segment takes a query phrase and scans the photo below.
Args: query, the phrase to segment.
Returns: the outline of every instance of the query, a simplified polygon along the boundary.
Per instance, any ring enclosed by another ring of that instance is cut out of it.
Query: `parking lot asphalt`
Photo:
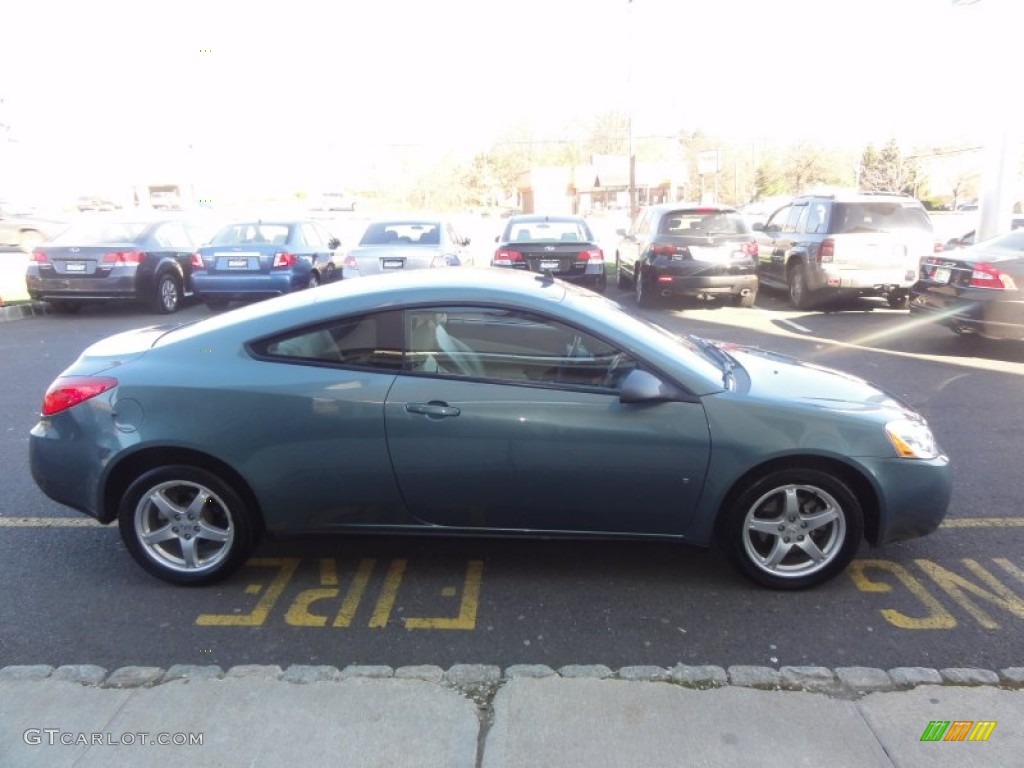
[[[600,665],[551,668],[532,665],[506,668],[477,665],[400,667],[233,667],[225,673],[218,667],[124,668],[111,672],[86,665],[56,668],[37,666],[0,668],[0,764],[14,768],[160,766],[186,763],[214,766],[326,766],[551,767],[786,766],[1016,766],[1024,749],[1024,667],[1002,670],[901,668],[897,669],[794,667],[626,667],[615,672]]]

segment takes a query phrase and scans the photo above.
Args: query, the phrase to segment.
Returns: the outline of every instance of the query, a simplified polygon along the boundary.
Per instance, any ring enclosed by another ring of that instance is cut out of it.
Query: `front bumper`
[[[859,460],[865,470],[870,473],[879,496],[878,522],[877,531],[868,525],[868,540],[876,546],[925,535],[935,530],[946,516],[952,493],[952,482],[948,459],[945,455],[929,460],[918,460],[895,458]]]

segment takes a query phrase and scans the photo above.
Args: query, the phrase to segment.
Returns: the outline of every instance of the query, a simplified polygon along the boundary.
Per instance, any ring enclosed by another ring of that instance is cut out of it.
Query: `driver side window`
[[[492,308],[462,306],[411,310],[406,312],[406,371],[489,380],[497,382],[609,389],[617,390],[624,376],[638,366],[635,359],[609,343],[557,321],[527,312]]]

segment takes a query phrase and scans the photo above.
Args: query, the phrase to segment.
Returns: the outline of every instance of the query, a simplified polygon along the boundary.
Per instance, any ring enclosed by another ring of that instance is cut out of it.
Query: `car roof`
[[[649,210],[660,213],[672,211],[689,210],[695,210],[710,212],[739,212],[735,206],[722,204],[693,202],[687,201],[681,201],[673,203],[660,203],[648,206]]]
[[[559,222],[585,222],[585,218],[579,215],[567,214],[547,214],[534,213],[530,214],[517,214],[507,218],[510,223],[523,223],[552,221]]]
[[[794,196],[794,201],[813,199],[826,199],[838,202],[894,201],[905,202],[919,202],[916,198],[896,192],[883,192],[848,190],[834,191],[836,192],[802,194]]]

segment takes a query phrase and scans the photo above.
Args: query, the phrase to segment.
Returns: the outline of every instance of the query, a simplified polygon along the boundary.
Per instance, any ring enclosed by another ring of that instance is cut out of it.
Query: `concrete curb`
[[[46,315],[50,313],[49,305],[44,302],[31,302],[27,303],[0,306],[0,322],[19,320],[23,318],[41,316]]]
[[[0,668],[0,682],[62,680],[93,687],[114,688],[148,688],[168,683],[216,679],[257,678],[295,684],[319,682],[340,682],[357,678],[375,679],[392,678],[432,682],[478,696],[481,688],[497,689],[507,682],[518,678],[613,679],[659,683],[700,690],[729,686],[765,690],[814,692],[837,698],[854,698],[875,692],[907,690],[926,685],[954,687],[993,687],[1024,690],[1024,667],[1011,667],[996,671],[982,669],[903,667],[890,670],[862,667],[783,666],[779,668],[743,665],[727,667],[677,665],[671,668],[651,666],[629,666],[614,670],[602,665],[571,665],[555,670],[544,665],[513,665],[504,670],[494,665],[458,664],[447,670],[425,665],[401,667],[351,665],[342,669],[326,665],[239,665],[225,670],[216,665],[174,665],[166,670],[158,667],[125,666],[111,672],[97,665],[13,665]]]

